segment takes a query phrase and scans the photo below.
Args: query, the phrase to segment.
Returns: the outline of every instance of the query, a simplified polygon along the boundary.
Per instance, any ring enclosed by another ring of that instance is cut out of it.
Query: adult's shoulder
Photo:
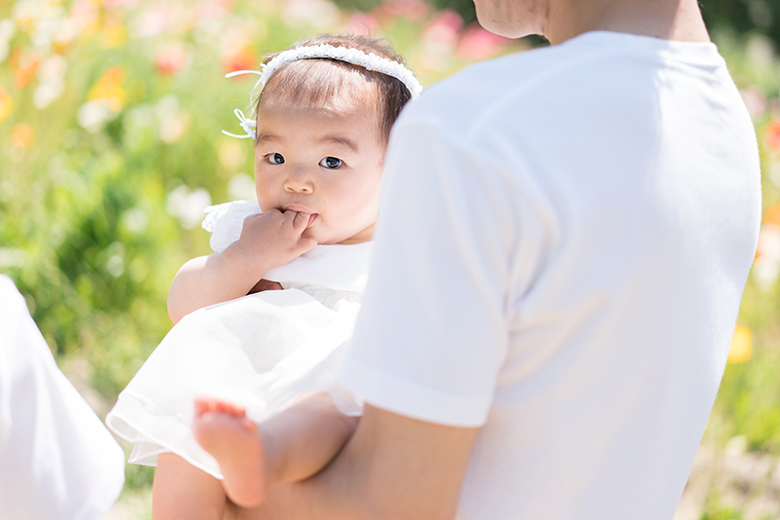
[[[518,53],[478,63],[467,67],[450,77],[426,88],[421,97],[405,110],[399,123],[404,124],[437,123],[446,128],[455,125],[463,131],[464,125],[472,125],[478,117],[497,104],[500,98],[512,95],[527,88],[526,80],[541,72],[546,66],[546,56],[556,54],[552,48],[542,48]]]
[[[652,119],[659,82],[659,70],[673,65],[714,66],[725,71],[725,66],[714,47],[680,49],[661,40],[611,33],[589,33],[560,45],[521,52],[469,66],[453,76],[430,87],[402,116],[401,125],[422,123],[439,126],[463,137],[484,135],[492,128],[499,128],[503,132],[510,126],[533,128],[537,134],[545,128],[555,129],[564,124],[570,127],[590,124],[605,113],[635,118],[635,122],[645,118]]]

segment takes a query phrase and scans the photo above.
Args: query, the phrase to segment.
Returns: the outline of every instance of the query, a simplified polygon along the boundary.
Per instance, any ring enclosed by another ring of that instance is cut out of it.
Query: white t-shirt
[[[96,520],[103,517],[119,496],[124,480],[124,459],[122,450],[89,406],[59,370],[47,345],[29,314],[24,300],[9,278],[0,275],[0,520]]]
[[[756,141],[751,122],[725,64],[713,44],[683,43],[617,33],[593,32],[559,45],[475,65],[433,88],[404,112],[393,131],[387,157],[375,256],[353,342],[339,378],[372,405],[433,423],[481,428],[463,484],[457,518],[461,520],[576,519],[670,519],[674,514],[721,379],[744,285],[755,250],[760,218],[760,175]]]

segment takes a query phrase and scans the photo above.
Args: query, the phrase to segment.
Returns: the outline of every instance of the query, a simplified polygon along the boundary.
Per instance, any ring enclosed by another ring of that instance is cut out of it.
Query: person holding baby
[[[371,269],[355,331],[338,362],[338,385],[366,401],[360,419],[347,418],[326,393],[314,393],[260,422],[248,420],[245,409],[219,397],[198,398],[193,427],[198,442],[216,461],[225,480],[204,482],[204,491],[227,494],[226,515],[239,518],[429,520],[577,519],[672,519],[721,380],[741,296],[757,243],[761,204],[759,162],[753,126],[724,62],[709,37],[695,0],[475,0],[479,21],[486,29],[509,38],[542,33],[553,45],[475,65],[432,88],[404,109],[391,134],[384,163]],[[302,240],[313,236],[317,217],[297,206],[281,213]],[[282,165],[272,149],[263,160]],[[316,467],[297,468],[316,459]]]
[[[405,109],[393,130],[386,156],[374,261],[354,336],[340,370],[340,383],[366,399],[366,409],[353,435],[329,465],[311,479],[271,487],[260,506],[241,510],[241,518],[398,519],[672,519],[721,380],[744,286],[756,247],[761,207],[759,163],[754,129],[725,63],[710,40],[696,0],[475,0],[479,22],[488,30],[511,38],[543,33],[553,46],[474,65],[434,87]],[[226,420],[222,438],[233,435]]]

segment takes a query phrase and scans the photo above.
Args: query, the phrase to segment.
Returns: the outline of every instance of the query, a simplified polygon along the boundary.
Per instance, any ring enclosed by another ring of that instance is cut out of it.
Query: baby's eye
[[[320,161],[319,165],[325,168],[332,169],[338,168],[343,165],[343,160],[333,157],[329,156],[324,158]]]
[[[277,153],[271,153],[265,156],[269,163],[276,165],[283,164],[284,162],[284,158],[281,154]]]

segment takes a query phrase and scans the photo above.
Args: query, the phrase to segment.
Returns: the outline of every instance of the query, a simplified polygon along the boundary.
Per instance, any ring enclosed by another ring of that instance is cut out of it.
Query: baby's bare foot
[[[195,418],[193,422],[193,434],[198,443],[217,460],[224,477],[223,486],[228,497],[237,505],[243,507],[255,507],[264,499],[266,488],[266,480],[263,444],[256,424],[246,417],[245,408],[212,398],[198,397],[195,402]]]

